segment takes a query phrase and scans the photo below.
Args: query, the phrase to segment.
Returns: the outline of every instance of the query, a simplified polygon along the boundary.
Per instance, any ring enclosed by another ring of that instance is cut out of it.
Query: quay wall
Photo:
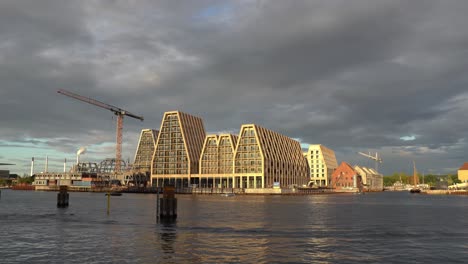
[[[424,191],[421,193],[432,195],[468,195],[468,191],[466,190],[426,190],[428,191]]]

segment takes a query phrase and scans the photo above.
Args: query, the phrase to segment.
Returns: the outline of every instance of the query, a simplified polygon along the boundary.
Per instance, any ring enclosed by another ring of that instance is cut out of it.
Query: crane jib
[[[109,110],[114,113],[117,117],[117,121],[116,152],[115,166],[114,171],[116,173],[121,173],[121,164],[120,166],[122,147],[122,140],[123,118],[125,115],[143,121],[143,117],[135,115],[127,111],[109,104],[104,103],[100,101],[73,93],[62,89],[61,89],[56,92],[78,100]]]
[[[61,89],[57,91],[59,93],[78,100],[109,110],[113,112],[114,114],[119,115],[125,115],[143,121],[144,119],[143,117],[133,114],[127,111],[120,108],[100,101],[87,97],[82,96],[72,92],[64,90],[65,89]]]

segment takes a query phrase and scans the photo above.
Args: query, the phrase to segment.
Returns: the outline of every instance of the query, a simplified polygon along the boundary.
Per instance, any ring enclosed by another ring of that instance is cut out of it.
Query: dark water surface
[[[101,193],[70,193],[70,206],[64,210],[56,208],[56,193],[3,190],[0,202],[0,263],[468,263],[468,196],[432,196],[403,193],[376,193],[361,195],[271,196],[240,196],[232,197],[179,195],[178,200],[178,220],[174,223],[156,223],[155,212],[155,195],[141,194],[125,194],[120,197],[111,197],[111,215],[106,215],[106,196]]]

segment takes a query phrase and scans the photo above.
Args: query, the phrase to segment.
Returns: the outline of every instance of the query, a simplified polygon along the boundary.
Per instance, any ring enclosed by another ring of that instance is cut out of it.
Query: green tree
[[[28,176],[26,177],[19,177],[17,182],[20,184],[32,184],[34,181],[34,176]]]

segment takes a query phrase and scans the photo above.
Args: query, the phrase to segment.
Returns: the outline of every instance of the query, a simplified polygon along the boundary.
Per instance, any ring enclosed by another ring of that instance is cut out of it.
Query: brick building
[[[358,172],[349,164],[343,161],[336,169],[332,174],[332,178],[331,182],[334,189],[339,190],[362,190],[362,179]]]

